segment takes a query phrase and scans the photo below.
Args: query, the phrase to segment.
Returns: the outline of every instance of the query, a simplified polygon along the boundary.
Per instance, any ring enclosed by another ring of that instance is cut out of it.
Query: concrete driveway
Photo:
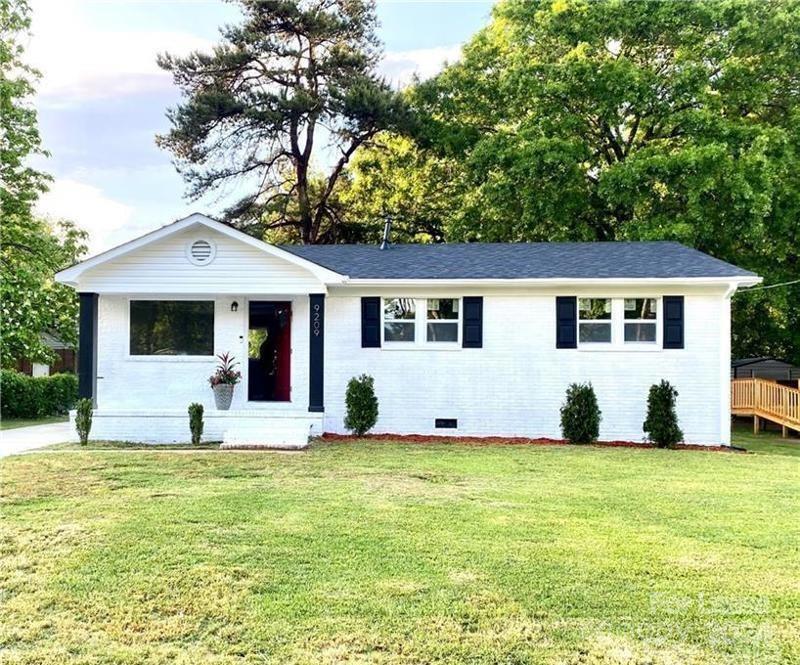
[[[69,422],[63,422],[18,428],[0,431],[0,457],[3,457],[48,446],[52,444],[77,441],[77,435]]]

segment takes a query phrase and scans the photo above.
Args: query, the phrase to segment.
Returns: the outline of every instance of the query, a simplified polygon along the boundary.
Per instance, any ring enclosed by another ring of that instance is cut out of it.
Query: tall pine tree
[[[174,154],[176,165],[190,185],[190,195],[196,197],[234,182],[245,183],[252,191],[226,213],[228,218],[244,230],[259,236],[283,230],[283,236],[306,243],[333,242],[345,234],[336,205],[336,187],[355,150],[369,143],[379,131],[401,125],[407,119],[403,100],[375,72],[380,55],[373,2],[360,0],[239,0],[244,16],[243,23],[222,29],[222,42],[209,53],[195,52],[187,57],[161,56],[158,63],[171,73],[186,98],[178,107],[170,110],[171,130],[157,140]]]

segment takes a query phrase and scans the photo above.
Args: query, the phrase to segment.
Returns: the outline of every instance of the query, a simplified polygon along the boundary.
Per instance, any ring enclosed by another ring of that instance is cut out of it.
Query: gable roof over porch
[[[345,276],[273,245],[264,242],[201,214],[193,214],[93,257],[57,273],[56,280],[74,287],[79,290],[103,293],[153,293],[176,294],[199,293],[301,293],[324,292],[328,284],[337,284],[347,280]]]

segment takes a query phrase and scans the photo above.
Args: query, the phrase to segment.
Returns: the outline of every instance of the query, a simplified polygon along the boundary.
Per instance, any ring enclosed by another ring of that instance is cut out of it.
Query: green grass
[[[0,430],[6,430],[24,427],[48,424],[68,421],[68,416],[64,415],[65,416],[52,416],[36,419],[10,418],[4,418],[0,419]]]
[[[733,441],[734,445],[745,448],[750,452],[770,454],[779,454],[800,457],[800,437],[790,431],[790,437],[782,438],[779,433],[771,430],[753,434],[752,427],[752,422],[743,422],[734,424],[733,433]]]
[[[642,664],[800,663],[800,459],[786,455],[539,446],[414,445],[374,442],[317,444],[305,453],[194,454],[183,452],[57,452],[11,457],[0,461],[2,512],[0,643],[3,663],[501,663]]]
[[[89,452],[96,451],[112,450],[164,452],[179,450],[184,451],[220,450],[220,443],[203,443],[196,445],[189,443],[152,444],[118,441],[89,441],[85,446],[77,442],[55,444],[47,448],[48,451],[72,450]]]

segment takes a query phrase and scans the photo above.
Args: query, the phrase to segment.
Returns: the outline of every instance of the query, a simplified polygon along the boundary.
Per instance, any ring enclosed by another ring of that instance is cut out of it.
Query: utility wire
[[[787,286],[800,283],[800,279],[796,279],[789,281],[775,284],[760,286],[749,287],[741,290],[741,292],[746,292],[763,290]]]

